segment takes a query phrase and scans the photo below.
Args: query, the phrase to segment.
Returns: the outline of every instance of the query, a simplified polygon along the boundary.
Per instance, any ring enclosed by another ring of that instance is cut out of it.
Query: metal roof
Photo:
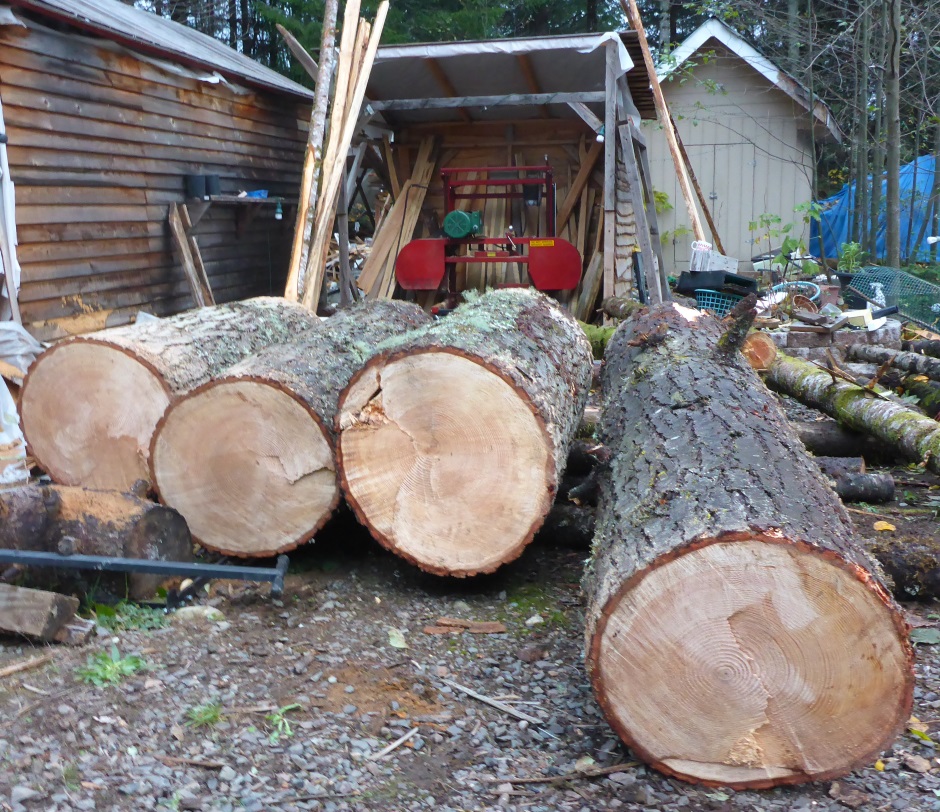
[[[121,44],[136,51],[193,67],[217,72],[223,76],[251,86],[307,99],[313,98],[312,91],[234,50],[218,40],[186,26],[114,0],[4,0],[11,6],[44,17],[56,20]]]
[[[621,63],[635,104],[642,118],[655,119],[655,106],[636,32],[619,33],[566,35],[528,38],[384,46],[379,48],[368,85],[368,97],[375,101],[393,101],[399,99],[429,99],[445,97],[479,97],[537,93],[542,94],[605,91],[605,48],[601,47],[607,39],[621,40]],[[388,110],[382,115],[399,124],[460,120],[461,114],[457,109]],[[540,118],[542,104],[524,107],[472,107],[467,110],[473,120]],[[571,118],[577,115],[565,104],[548,104],[551,114],[555,118]],[[603,103],[589,103],[594,113],[603,119]]]

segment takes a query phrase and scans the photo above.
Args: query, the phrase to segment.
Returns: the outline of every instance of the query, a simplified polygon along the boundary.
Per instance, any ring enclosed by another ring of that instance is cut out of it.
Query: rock
[[[177,609],[171,616],[171,622],[178,625],[205,625],[222,622],[225,618],[221,611],[214,607],[208,606],[187,606]]]
[[[236,770],[227,765],[219,771],[219,780],[228,783],[232,782],[237,776]]]
[[[14,804],[20,804],[25,801],[32,800],[41,797],[40,793],[25,785],[16,785],[11,792],[11,802]]]
[[[544,618],[539,614],[535,614],[530,617],[525,621],[525,625],[531,628],[537,625],[544,623]]]

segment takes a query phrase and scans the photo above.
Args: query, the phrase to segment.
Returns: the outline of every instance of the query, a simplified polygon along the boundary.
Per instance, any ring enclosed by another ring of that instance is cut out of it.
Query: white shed
[[[793,222],[792,234],[808,241],[808,229],[793,208],[812,199],[813,141],[841,140],[841,133],[828,107],[744,40],[722,22],[713,19],[704,23],[673,51],[669,61],[658,70],[665,97],[714,220],[727,255],[746,262],[755,254],[780,247],[779,237],[768,247],[766,238],[748,228],[765,213],[779,216],[783,224]],[[647,137],[653,188],[667,195],[671,209],[660,214],[659,225],[664,240],[664,263],[677,271],[688,270],[692,237],[674,166],[659,123],[645,120],[642,126]]]

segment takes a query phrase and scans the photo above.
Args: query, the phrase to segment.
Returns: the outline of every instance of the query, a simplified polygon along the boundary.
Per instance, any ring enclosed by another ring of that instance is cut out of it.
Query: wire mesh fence
[[[865,267],[855,274],[851,281],[849,288],[879,307],[897,306],[901,317],[933,331],[940,332],[940,287],[899,269],[882,267]]]

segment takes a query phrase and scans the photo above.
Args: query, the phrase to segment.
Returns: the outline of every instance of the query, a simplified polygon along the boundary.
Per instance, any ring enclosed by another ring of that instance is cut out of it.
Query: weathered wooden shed
[[[678,46],[658,73],[666,99],[728,256],[747,261],[755,254],[780,248],[780,238],[769,245],[747,226],[765,213],[781,217],[783,224],[794,223],[793,236],[801,235],[805,224],[793,208],[812,199],[814,144],[841,139],[841,133],[827,106],[722,22],[709,19]],[[689,269],[692,237],[673,162],[658,123],[646,122],[642,128],[648,139],[652,181],[656,191],[666,194],[672,209],[659,213],[667,263],[680,271]],[[808,241],[808,228],[802,238]]]
[[[168,229],[168,206],[185,201],[185,175],[217,175],[221,186],[194,230],[217,302],[282,290],[290,248],[291,212],[276,221],[277,197],[283,198],[282,210],[296,204],[312,93],[305,88],[201,33],[114,0],[8,0],[0,10],[0,96],[11,178],[15,186],[15,215],[21,271],[20,300],[23,322],[38,338],[53,338],[127,322],[140,309],[160,316],[187,308],[194,302]],[[241,191],[265,189],[270,195],[266,204],[232,200]]]
[[[639,241],[644,268],[657,290],[659,269],[643,202],[644,139],[639,129],[640,119],[655,118],[655,109],[636,32],[507,39],[503,40],[380,47],[368,86],[369,110],[388,125],[383,143],[378,144],[385,164],[379,167],[395,202],[378,234],[359,284],[371,296],[395,295],[395,257],[411,237],[437,237],[446,209],[440,171],[457,168],[479,169],[468,177],[486,189],[486,167],[503,167],[502,178],[514,176],[511,167],[551,165],[556,185],[557,235],[570,240],[581,252],[585,274],[578,290],[560,297],[583,317],[592,312],[596,294],[630,294],[634,287],[634,246]],[[482,234],[501,238],[511,224],[516,236],[546,236],[546,200],[525,204],[518,200],[486,200]],[[458,266],[460,289],[525,282],[514,266]],[[480,208],[480,204],[458,200],[458,207]]]

